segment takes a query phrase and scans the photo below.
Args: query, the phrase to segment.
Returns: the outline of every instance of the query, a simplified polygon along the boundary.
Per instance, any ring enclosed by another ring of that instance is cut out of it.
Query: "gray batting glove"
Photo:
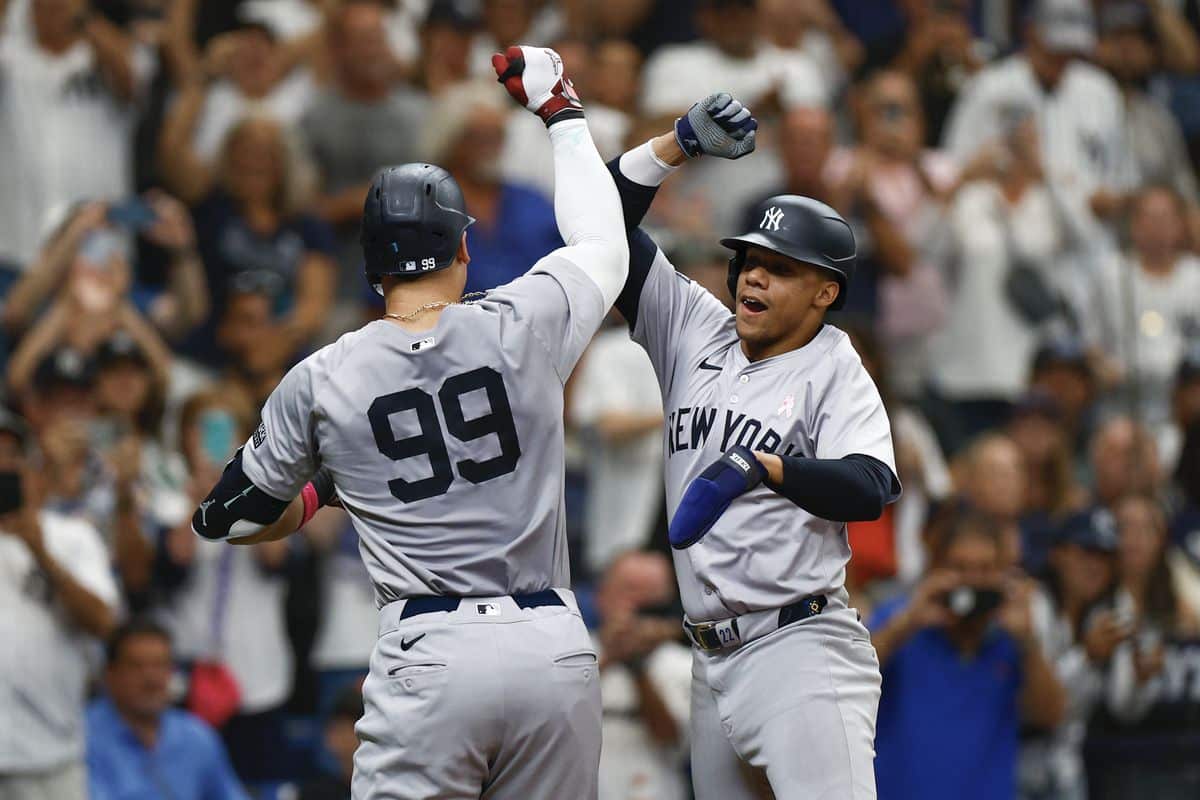
[[[675,121],[675,137],[682,150],[689,158],[704,154],[735,160],[753,151],[758,123],[749,110],[727,93],[721,92],[710,95],[692,106],[687,113]]]

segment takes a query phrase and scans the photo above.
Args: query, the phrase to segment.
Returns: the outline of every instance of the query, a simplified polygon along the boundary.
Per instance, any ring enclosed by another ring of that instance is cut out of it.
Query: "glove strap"
[[[676,141],[687,157],[692,158],[701,155],[702,151],[699,140],[687,114],[676,119],[674,129]]]

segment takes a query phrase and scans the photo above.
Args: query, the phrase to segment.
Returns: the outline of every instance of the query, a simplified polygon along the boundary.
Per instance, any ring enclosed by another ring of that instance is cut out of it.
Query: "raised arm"
[[[551,49],[515,46],[493,56],[493,64],[500,81],[514,98],[543,119],[548,129],[552,146],[555,178],[554,208],[560,234],[567,247],[556,253],[576,264],[599,287],[605,306],[611,306],[626,282],[629,258],[619,196],[595,147],[583,116],[583,107],[563,70],[561,58]]]
[[[756,140],[757,121],[748,109],[727,93],[719,92],[708,96],[693,105],[687,114],[677,119],[673,128],[612,160],[608,165],[621,198],[626,229],[631,232],[640,225],[663,181],[679,166],[689,159],[707,155],[734,160],[754,151]]]

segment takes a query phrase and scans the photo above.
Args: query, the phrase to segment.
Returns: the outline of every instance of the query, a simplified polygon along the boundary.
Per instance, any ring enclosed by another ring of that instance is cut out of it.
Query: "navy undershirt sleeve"
[[[882,513],[885,504],[893,498],[898,488],[892,470],[878,459],[862,454],[854,454],[838,459],[811,459],[792,456],[780,456],[783,463],[783,482],[778,485],[767,483],[773,490],[815,516],[824,519],[843,522],[876,520]]]
[[[657,244],[639,227],[659,188],[644,186],[630,180],[619,171],[619,157],[608,162],[607,166],[612,175],[622,203],[630,254],[629,272],[627,280],[615,304],[618,311],[623,315],[631,332],[636,326],[639,300],[647,277],[657,251]]]

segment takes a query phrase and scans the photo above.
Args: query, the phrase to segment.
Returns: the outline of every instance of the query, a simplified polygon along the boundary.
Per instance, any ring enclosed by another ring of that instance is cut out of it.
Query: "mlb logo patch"
[[[265,440],[266,434],[265,423],[261,421],[253,434],[253,445],[256,450]]]

